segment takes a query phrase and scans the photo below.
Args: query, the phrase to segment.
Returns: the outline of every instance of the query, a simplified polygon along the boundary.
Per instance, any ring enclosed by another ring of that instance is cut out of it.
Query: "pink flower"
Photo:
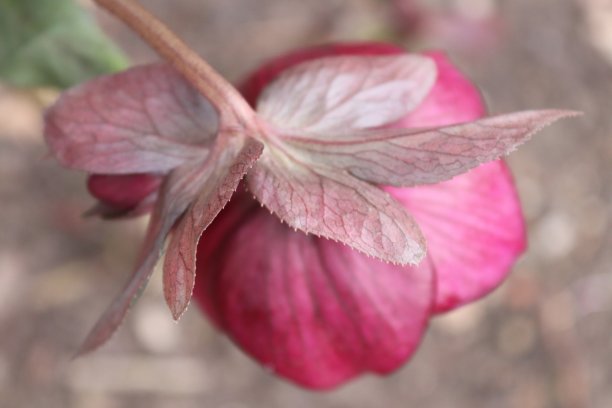
[[[331,388],[365,372],[387,374],[402,366],[415,351],[431,317],[484,296],[500,284],[525,248],[525,228],[520,206],[510,173],[503,160],[486,164],[446,182],[411,188],[384,188],[416,218],[428,243],[428,258],[418,266],[398,266],[378,261],[333,241],[306,235],[283,224],[244,193],[234,199],[202,236],[198,249],[198,278],[194,295],[216,324],[248,353],[278,374],[306,387]],[[472,121],[484,116],[485,109],[478,91],[440,52],[425,53],[436,62],[438,77],[428,96],[415,109],[391,126],[409,128],[433,127]],[[331,55],[391,55],[405,52],[400,48],[386,44],[369,43],[365,44],[343,44],[298,51],[269,62],[248,78],[241,88],[248,101],[254,104],[262,90],[285,70],[301,62]]]
[[[167,236],[171,235],[164,263],[164,292],[171,311],[177,319],[189,303],[198,270],[197,298],[213,320],[251,355],[280,375],[309,388],[330,388],[364,372],[387,374],[402,365],[417,347],[430,316],[481,297],[499,284],[524,248],[524,224],[510,174],[501,160],[479,166],[508,153],[545,125],[572,113],[561,111],[530,111],[478,120],[485,113],[478,92],[440,52],[412,56],[389,44],[341,44],[301,51],[276,59],[251,76],[242,88],[247,101],[256,106],[256,114],[225,86],[210,87],[215,94],[208,99],[168,65],[149,65],[92,81],[66,93],[47,115],[45,135],[51,149],[62,165],[90,172],[89,189],[103,202],[93,212],[110,217],[137,215],[153,209],[147,236],[133,276],[86,340],[83,351],[94,350],[112,335],[150,276]],[[245,174],[248,193],[242,188],[224,208]],[[233,102],[219,107],[219,95],[226,93]]]

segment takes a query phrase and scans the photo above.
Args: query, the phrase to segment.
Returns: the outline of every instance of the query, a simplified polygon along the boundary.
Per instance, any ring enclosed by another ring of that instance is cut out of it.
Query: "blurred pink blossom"
[[[468,0],[458,1],[451,4],[439,5],[427,0],[391,0],[393,13],[392,18],[397,26],[406,36],[410,40],[422,43],[429,47],[439,47],[463,52],[469,54],[482,54],[498,45],[504,33],[504,22],[493,1],[485,0],[478,1]]]

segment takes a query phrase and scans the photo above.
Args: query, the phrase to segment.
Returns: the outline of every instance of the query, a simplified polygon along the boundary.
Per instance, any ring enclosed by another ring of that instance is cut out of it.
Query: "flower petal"
[[[198,256],[198,279],[195,295],[219,325],[248,353],[275,372],[305,387],[320,389],[333,387],[363,372],[370,371],[385,374],[397,369],[414,352],[426,327],[432,299],[433,279],[426,262],[415,268],[399,267],[384,263],[355,252],[341,244],[292,231],[272,215],[245,200],[233,200],[207,231],[200,242]]]
[[[127,71],[88,82],[65,93],[46,115],[45,138],[54,155],[64,166],[94,173],[115,174],[166,172],[190,159],[204,159],[216,134],[218,118],[212,105],[168,65],[157,64],[133,68]]]
[[[428,244],[428,255],[436,271],[436,312],[447,311],[484,296],[499,285],[509,274],[513,265],[526,247],[526,231],[520,203],[510,171],[502,160],[482,165],[450,180],[434,185],[411,188],[387,188],[394,198],[398,199],[414,216],[422,229]],[[478,90],[448,59],[443,53],[429,52],[429,56],[435,60],[438,68],[438,79],[432,91],[421,105],[405,118],[397,122],[394,127],[427,127],[448,125],[476,120],[486,114],[484,104]]]
[[[341,173],[322,173],[317,169],[292,160],[283,154],[269,151],[260,159],[249,173],[247,180],[250,189],[259,201],[290,226],[301,231],[341,242],[365,254],[388,262],[406,265],[418,263],[425,256],[425,245],[420,231],[412,218],[400,205],[381,189]]]
[[[392,56],[349,56],[321,58],[316,60],[302,63],[288,69],[275,81],[264,90],[257,103],[257,110],[259,115],[274,125],[287,129],[300,129],[313,133],[331,131],[377,127],[400,119],[422,102],[435,82],[436,74],[435,64],[431,59],[423,56],[405,54]]]
[[[345,171],[362,180],[379,184],[399,186],[411,186],[435,183],[449,179],[481,164],[498,158],[509,153],[536,133],[546,126],[561,118],[575,116],[576,112],[553,110],[521,112],[491,117],[464,124],[423,130],[403,129],[376,129],[356,131],[345,131],[343,136],[334,135],[327,137],[321,135],[293,136],[285,137],[285,142],[292,147],[292,153],[306,162],[329,167],[336,171]]]
[[[411,212],[421,227],[428,243],[428,256],[435,268],[437,280],[436,311],[441,312],[454,308],[484,296],[499,285],[510,271],[511,267],[526,247],[525,227],[520,205],[509,170],[503,161],[496,161],[479,167],[457,178],[433,186],[422,186],[410,189],[386,188],[389,192]]]
[[[445,126],[473,121],[486,115],[486,109],[479,90],[462,72],[458,70],[444,53],[435,51],[423,53],[433,59],[437,67],[438,75],[434,86],[429,94],[422,103],[405,117],[396,122],[392,127],[401,128],[419,128]]]
[[[230,199],[242,178],[261,154],[264,146],[253,138],[234,138],[223,143],[223,150],[218,153],[220,157],[216,160],[215,166],[206,168],[206,174],[200,175],[206,180],[198,194],[197,198],[191,205],[188,211],[175,228],[168,247],[164,263],[164,274],[163,278],[165,298],[175,319],[179,318],[188,306],[195,282],[196,256],[197,244],[202,233],[210,224]],[[224,136],[222,132],[220,139]]]

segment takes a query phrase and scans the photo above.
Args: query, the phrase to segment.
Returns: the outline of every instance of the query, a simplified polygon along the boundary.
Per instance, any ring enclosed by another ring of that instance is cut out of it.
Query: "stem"
[[[190,83],[216,107],[220,116],[220,123],[227,123],[227,120],[236,120],[243,125],[251,123],[255,113],[237,90],[207,63],[171,30],[134,0],[94,0],[102,7],[117,17],[137,33],[154,49],[187,79]]]

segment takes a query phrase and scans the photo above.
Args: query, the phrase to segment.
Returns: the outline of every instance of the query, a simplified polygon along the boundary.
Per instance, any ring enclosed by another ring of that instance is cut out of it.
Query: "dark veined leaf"
[[[290,226],[307,233],[341,242],[367,255],[397,264],[416,264],[422,260],[425,255],[425,241],[418,227],[412,218],[397,201],[393,200],[389,195],[377,187],[339,172],[326,172],[315,166],[310,166],[291,159],[281,154],[262,156],[247,177],[249,188],[259,201]]]
[[[127,313],[144,289],[161,254],[166,238],[172,229],[188,208],[204,209],[206,213],[198,217],[199,224],[189,229],[179,223],[179,233],[170,245],[168,256],[172,260],[166,260],[166,269],[172,269],[170,279],[166,278],[166,296],[175,316],[181,315],[177,310],[184,310],[190,298],[192,287],[188,290],[189,296],[184,296],[186,286],[181,282],[175,282],[172,278],[182,279],[185,275],[184,270],[190,267],[176,259],[184,254],[175,252],[189,246],[188,237],[195,237],[195,244],[200,234],[225,205],[238,186],[239,181],[261,153],[263,146],[257,141],[241,136],[229,136],[220,138],[210,157],[203,161],[193,161],[186,163],[170,172],[162,185],[159,196],[150,221],[146,237],[135,269],[125,286],[96,324],[82,345],[79,354],[84,354],[94,350],[109,340],[124,319]]]

